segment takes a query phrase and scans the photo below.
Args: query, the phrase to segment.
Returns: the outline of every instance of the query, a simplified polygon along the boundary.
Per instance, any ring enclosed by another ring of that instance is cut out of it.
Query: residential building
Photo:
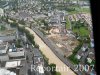
[[[83,45],[79,51],[78,52],[76,56],[76,57],[79,61],[84,55],[85,57],[85,53],[87,55],[86,51],[88,51],[88,44],[83,44]]]
[[[21,60],[11,60],[7,61],[1,62],[1,68],[7,69],[8,70],[12,72],[13,72],[12,75],[19,75],[19,70],[20,72],[21,67],[23,67],[22,62]],[[14,72],[16,74],[13,74]],[[6,74],[9,75],[10,75],[10,74]],[[1,74],[1,73],[0,72],[0,74]],[[4,73],[4,75],[5,75],[5,74]]]
[[[91,31],[90,36],[90,40],[91,40],[90,44],[93,49],[94,47],[94,42],[93,31]]]
[[[10,71],[5,69],[0,68],[0,75],[16,75],[16,73]]]
[[[44,68],[43,70],[44,64],[44,60],[42,55],[39,50],[39,49],[34,48],[33,52],[34,50],[34,58],[33,65],[35,65],[38,70],[38,71],[34,73],[37,75],[37,74],[40,75],[44,75]]]
[[[84,55],[84,52],[81,50],[79,50],[76,56],[76,57],[79,61]]]
[[[16,35],[17,35],[16,30],[12,29],[10,30],[5,30],[0,32],[0,40],[6,41],[10,42],[8,41],[13,41],[17,38]]]
[[[25,49],[23,48],[17,48],[14,46],[13,46],[9,48],[8,55],[10,59],[16,59],[14,60],[20,59],[21,60],[25,60]]]
[[[83,44],[82,49],[81,47],[82,51],[87,51],[88,49],[88,44]]]
[[[87,62],[91,64],[92,63],[95,61],[95,53],[93,48],[91,48],[87,58]]]
[[[21,63],[21,61],[19,60],[17,61],[9,61],[5,62],[5,68],[9,69],[14,68],[18,68],[16,67],[22,66]]]
[[[0,41],[0,61],[5,61],[9,60],[9,58],[7,54],[8,48],[8,42],[6,42]]]

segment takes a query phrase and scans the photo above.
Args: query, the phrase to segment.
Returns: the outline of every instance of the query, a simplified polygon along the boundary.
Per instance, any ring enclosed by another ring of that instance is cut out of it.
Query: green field
[[[81,27],[79,28],[73,28],[73,32],[79,34],[81,36],[88,36],[89,34],[89,30],[85,27]]]
[[[66,18],[66,29],[70,29],[71,24],[67,16]]]
[[[90,31],[88,29],[88,27],[84,21],[83,23],[80,19],[79,21],[71,22],[72,27],[72,31],[76,34],[80,36],[85,37],[83,36],[88,37],[90,33]]]

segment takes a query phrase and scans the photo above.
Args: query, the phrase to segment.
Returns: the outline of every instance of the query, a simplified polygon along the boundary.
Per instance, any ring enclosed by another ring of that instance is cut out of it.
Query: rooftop
[[[5,54],[7,51],[8,47],[8,43],[7,42],[4,42],[0,43],[0,54]]]
[[[39,49],[35,48],[34,47],[33,53],[34,51],[34,56],[41,57],[42,57],[41,53],[40,53]]]
[[[19,12],[19,16],[23,18],[31,17],[29,13],[25,12],[21,12],[23,11]]]
[[[0,40],[0,47],[2,45],[6,45],[8,43],[3,41],[4,40]]]
[[[42,65],[40,65],[38,66],[39,72],[40,74],[44,74],[44,70]]]
[[[89,53],[88,58],[89,58],[93,60],[95,59],[95,53],[93,48],[91,48]]]
[[[21,61],[8,61],[7,63],[6,61],[5,67],[8,68],[16,68],[16,67],[21,65]]]
[[[52,18],[50,19],[50,23],[58,23],[58,19]]]
[[[0,75],[16,75],[16,73],[10,71],[5,69],[0,68]]]
[[[84,52],[81,50],[79,50],[77,54],[77,55],[84,56]]]
[[[88,49],[88,44],[83,44],[82,49],[81,47],[82,51],[86,51],[87,47]]]
[[[9,52],[14,52],[14,48],[15,49],[17,53],[18,52],[24,51],[24,48],[20,48],[12,47],[9,49]]]

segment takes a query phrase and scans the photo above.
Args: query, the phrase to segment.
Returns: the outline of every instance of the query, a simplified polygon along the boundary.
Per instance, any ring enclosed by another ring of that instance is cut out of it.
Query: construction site
[[[62,51],[65,57],[66,56],[67,57],[72,54],[72,50],[73,51],[76,46],[77,48],[78,42],[79,44],[78,40],[77,40],[72,32],[73,31],[67,30],[63,27],[52,27],[49,32],[50,34],[46,36],[55,43],[57,47],[59,47]]]

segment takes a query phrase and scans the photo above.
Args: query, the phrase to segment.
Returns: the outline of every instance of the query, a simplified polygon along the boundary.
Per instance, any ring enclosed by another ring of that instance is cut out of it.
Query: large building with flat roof
[[[21,61],[19,60],[17,61],[7,61],[5,64],[5,68],[9,69],[10,68],[16,68],[21,65]]]
[[[25,59],[25,52],[24,48],[17,48],[11,47],[13,48],[9,48],[8,55],[10,59]]]

